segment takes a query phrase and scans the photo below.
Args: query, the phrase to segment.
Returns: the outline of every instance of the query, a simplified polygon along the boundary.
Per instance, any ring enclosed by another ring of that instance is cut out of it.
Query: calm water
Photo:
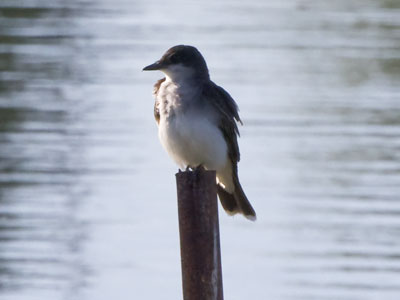
[[[0,10],[0,299],[104,300],[113,299],[181,299],[181,285],[174,174],[177,169],[159,145],[152,113],[152,85],[162,74],[141,72],[142,67],[156,60],[170,46],[180,43],[197,45],[207,59],[213,79],[227,89],[238,102],[244,124],[240,141],[242,160],[239,166],[242,183],[258,214],[258,221],[252,224],[243,218],[220,215],[225,298],[230,300],[249,299],[299,300],[400,299],[400,2],[396,0],[314,1],[205,1],[201,2],[104,0],[1,0]]]

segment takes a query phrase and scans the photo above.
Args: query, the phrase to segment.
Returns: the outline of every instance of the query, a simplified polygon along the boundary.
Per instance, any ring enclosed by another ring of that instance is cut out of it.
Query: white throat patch
[[[166,75],[166,80],[168,81],[172,81],[176,83],[180,83],[189,79],[193,77],[194,71],[193,69],[185,66],[181,64],[175,64],[177,65],[172,65],[167,67],[166,69],[162,69],[161,71]]]

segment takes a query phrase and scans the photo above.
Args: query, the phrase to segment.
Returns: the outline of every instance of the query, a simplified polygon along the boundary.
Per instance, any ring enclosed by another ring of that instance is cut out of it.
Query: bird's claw
[[[193,172],[194,172],[196,176],[203,171],[205,171],[205,169],[203,165],[200,165],[198,166],[194,168],[193,167]]]

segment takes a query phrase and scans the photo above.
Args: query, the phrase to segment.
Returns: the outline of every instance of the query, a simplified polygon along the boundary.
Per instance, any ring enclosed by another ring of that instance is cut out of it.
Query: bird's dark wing
[[[153,91],[153,94],[156,100],[155,99],[154,110],[154,116],[157,123],[158,125],[160,120],[159,105],[159,101],[157,100],[157,96],[159,89],[161,85],[166,79],[164,78],[162,78],[155,83]]]
[[[236,103],[230,95],[221,87],[210,81],[210,82],[205,84],[203,91],[203,96],[208,99],[209,103],[215,107],[219,113],[220,116],[218,125],[223,134],[228,146],[228,153],[234,167],[236,167],[236,163],[240,160],[240,155],[239,148],[237,140],[237,136],[239,136],[239,132],[237,122],[242,123],[238,113],[238,107]]]

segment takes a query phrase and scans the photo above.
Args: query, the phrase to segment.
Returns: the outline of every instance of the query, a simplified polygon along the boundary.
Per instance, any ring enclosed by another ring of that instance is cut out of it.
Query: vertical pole
[[[194,171],[180,172],[176,174],[177,186],[179,223],[180,235],[183,296],[183,300],[223,300],[222,276],[220,246],[218,212],[216,180],[216,172],[198,169]]]

